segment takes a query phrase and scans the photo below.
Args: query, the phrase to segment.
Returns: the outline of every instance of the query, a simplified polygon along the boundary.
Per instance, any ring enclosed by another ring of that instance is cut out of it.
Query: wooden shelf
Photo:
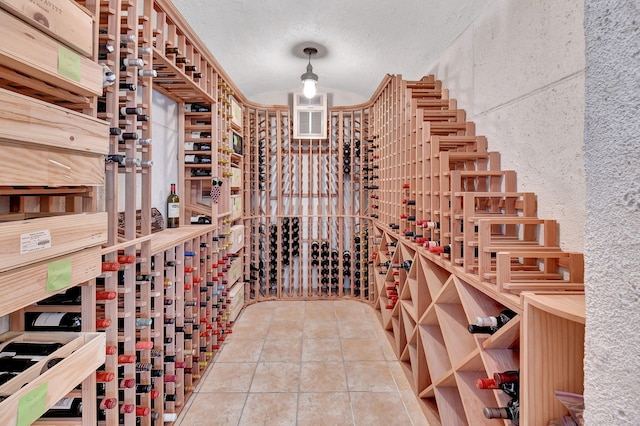
[[[523,401],[521,405],[521,418],[528,424],[543,424],[551,420],[568,414],[565,408],[555,396],[554,391],[562,391],[582,394],[584,378],[583,364],[585,336],[585,304],[584,295],[525,294],[523,297],[524,309],[522,356],[520,373],[521,381],[521,390]],[[544,405],[545,411],[534,409]]]
[[[0,424],[16,424],[18,415],[18,408],[22,398],[28,398],[42,386],[45,386],[45,407],[49,408],[66,395],[105,362],[105,335],[101,333],[38,333],[34,332],[20,333],[11,332],[0,335],[0,341],[6,341],[10,339],[47,342],[56,341],[65,344],[61,348],[0,387],[0,394],[11,395],[0,403]],[[56,357],[65,358],[41,374],[41,369],[47,360]]]

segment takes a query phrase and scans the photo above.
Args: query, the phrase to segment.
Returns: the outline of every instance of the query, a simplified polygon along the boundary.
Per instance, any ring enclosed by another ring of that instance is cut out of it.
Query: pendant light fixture
[[[307,47],[302,50],[308,56],[309,60],[305,73],[301,75],[301,79],[303,84],[303,93],[305,97],[309,99],[313,98],[316,94],[316,85],[318,80],[318,76],[314,73],[312,66],[310,62],[311,55],[317,54],[318,50],[313,47]]]

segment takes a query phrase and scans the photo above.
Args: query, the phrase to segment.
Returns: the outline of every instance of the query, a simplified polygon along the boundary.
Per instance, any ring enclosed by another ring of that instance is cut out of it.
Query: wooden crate
[[[76,94],[87,96],[99,96],[103,93],[102,80],[102,67],[97,63],[70,50],[66,46],[11,15],[5,12],[0,12],[0,65],[10,68]],[[15,36],[21,34],[20,38]]]
[[[104,156],[91,153],[83,153],[45,146],[27,145],[20,143],[0,142],[0,148],[3,154],[0,160],[0,180],[4,185],[13,186],[65,186],[69,185],[98,186],[104,185]]]
[[[0,387],[0,395],[11,395],[0,403],[0,425],[17,425],[19,406],[23,397],[26,399],[32,397],[40,387],[46,384],[46,393],[43,397],[45,401],[45,411],[66,395],[105,362],[106,339],[104,333],[79,333],[51,332],[43,333],[29,332],[25,333],[9,332],[0,336],[0,341],[21,340],[50,342],[54,341],[65,343],[63,347]],[[54,366],[41,374],[42,368],[48,360],[57,357],[65,358]]]
[[[17,93],[0,88],[0,141],[10,142],[77,151],[82,153],[107,154],[109,145],[109,124],[104,121]],[[28,159],[33,160],[36,155],[28,155]],[[5,180],[1,179],[2,183],[6,185]]]
[[[73,0],[0,0],[0,7],[13,14],[45,33],[77,51],[87,57],[93,57],[93,18]]]
[[[107,241],[107,212],[102,213],[66,215],[0,223],[0,240],[4,241],[0,248],[0,273],[12,268],[19,267],[93,246],[99,246]]]
[[[53,292],[47,292],[47,283],[50,265],[54,262],[60,261],[71,262],[71,275],[69,286],[74,286],[92,279],[101,274],[101,247],[89,247],[80,251],[31,264],[0,273],[0,285],[3,289],[4,296],[0,301],[0,316],[3,316],[50,296]]]

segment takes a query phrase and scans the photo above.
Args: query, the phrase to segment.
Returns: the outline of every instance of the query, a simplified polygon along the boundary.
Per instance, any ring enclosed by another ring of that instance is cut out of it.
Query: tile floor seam
[[[304,301],[301,305],[303,310],[302,315],[302,331],[300,335],[300,344],[297,392],[278,392],[267,391],[253,393],[253,395],[276,394],[295,394],[296,399],[295,404],[295,416],[294,425],[309,418],[305,416],[301,416],[301,409],[306,405],[308,406],[308,398],[303,399],[307,402],[303,403],[300,395],[313,394],[333,394],[346,392],[348,400],[348,406],[350,411],[351,425],[358,425],[356,418],[362,420],[361,414],[356,415],[355,407],[362,411],[363,398],[357,397],[357,401],[352,398],[358,394],[363,397],[368,394],[388,393],[399,398],[408,420],[413,425],[417,424],[410,413],[409,408],[400,389],[399,380],[403,377],[396,377],[397,371],[391,369],[392,363],[400,366],[399,373],[404,374],[401,363],[395,353],[392,342],[387,341],[388,348],[383,345],[382,339],[388,338],[384,333],[379,333],[374,329],[374,337],[376,340],[378,349],[382,357],[381,360],[360,360],[368,354],[359,355],[353,349],[349,358],[354,358],[352,361],[346,361],[343,342],[344,339],[356,339],[361,336],[355,333],[353,328],[341,333],[341,325],[348,327],[347,322],[352,321],[356,327],[359,323],[366,322],[370,323],[374,327],[381,327],[381,323],[375,321],[369,317],[368,313],[364,308],[359,310],[354,309],[354,315],[345,319],[345,311],[349,311],[351,304],[345,304],[346,301],[331,301],[331,311],[333,315],[333,319],[332,324],[335,324],[337,335],[337,342],[340,352],[340,363],[342,367],[346,391],[326,390],[316,390],[312,385],[307,391],[303,386],[303,355],[306,342],[316,339],[317,328],[310,332],[304,325],[311,325],[311,319],[307,317],[310,311],[309,307],[312,305],[309,301]],[[348,363],[364,365],[369,362],[378,362],[384,365],[392,379],[395,390],[386,390],[382,389],[372,390],[368,390],[364,388],[361,390],[351,390],[349,384],[349,378],[347,366]],[[246,392],[211,392],[223,394],[227,393],[239,394],[243,394],[244,398],[241,410],[236,425],[239,426],[242,422],[251,419],[251,413],[245,411],[248,406],[251,394],[251,388],[256,378],[260,361],[264,353],[267,340],[269,340],[269,331],[274,321],[276,309],[284,305],[274,304],[274,306],[266,307],[261,308],[270,314],[265,333],[262,338],[254,368],[248,388]],[[210,392],[202,392],[204,382],[213,378],[213,366],[221,363],[217,361],[225,348],[224,346],[221,351],[217,353],[208,369],[201,379],[196,388],[192,397],[182,411],[179,421],[176,425],[181,425],[184,421],[188,411],[192,408],[193,402],[198,396],[203,397]],[[259,312],[251,316],[252,320],[248,325],[242,327],[243,332],[251,334],[251,328],[250,326],[253,321],[259,321],[260,316],[266,316]],[[280,313],[284,319],[278,322],[291,321],[286,319],[291,313],[281,311]],[[319,361],[308,361],[307,364],[312,364],[315,362],[329,362],[324,358]],[[317,313],[314,313],[314,321],[319,319]],[[296,361],[290,360],[283,362],[286,364]],[[320,314],[320,322],[325,315]],[[390,349],[393,359],[388,355]],[[317,359],[317,356],[311,356],[312,359]],[[242,313],[247,312],[245,307]],[[309,411],[302,412],[308,415]],[[243,315],[237,319],[242,320]],[[246,360],[241,364],[247,364]],[[358,407],[353,406],[357,402]],[[270,339],[273,340],[283,340],[281,339]],[[189,426],[187,423],[182,426]],[[323,301],[320,303],[327,303]],[[358,302],[349,301],[353,303]],[[291,397],[290,401],[293,402]]]
[[[239,426],[242,420],[242,416],[244,415],[247,404],[249,398],[250,392],[255,376],[259,362],[260,357],[266,341],[268,333],[268,328],[269,330],[272,320],[273,316],[272,314],[268,322],[269,322],[269,327],[267,328],[267,332],[263,338],[261,348],[256,361],[256,367],[251,377],[251,380],[248,386],[247,390],[245,394],[245,398],[240,415],[236,424],[236,426]],[[246,308],[245,308],[242,313],[246,312]]]
[[[338,330],[338,338],[342,360],[343,368],[345,376],[345,382],[348,396],[349,400],[349,405],[351,413],[351,417],[352,425],[356,425],[354,409],[353,408],[353,402],[351,398],[351,393],[349,385],[349,377],[347,373],[347,367],[345,363],[344,354],[342,344],[342,338],[340,335],[340,325],[338,320],[337,322],[337,316],[335,313],[335,301],[333,304],[334,310],[334,314],[336,317],[337,326]]]

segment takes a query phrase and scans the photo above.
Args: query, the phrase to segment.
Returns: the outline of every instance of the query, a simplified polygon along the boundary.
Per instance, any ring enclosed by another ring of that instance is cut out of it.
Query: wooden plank
[[[88,97],[74,94],[66,90],[51,85],[3,66],[0,66],[0,78],[5,79],[7,86],[26,94],[28,92],[32,96],[45,100],[53,99],[55,103],[60,100],[73,103],[69,107],[75,109],[89,107],[90,101]]]
[[[45,146],[28,145],[19,143],[0,142],[0,148],[3,152],[0,162],[0,182],[9,186],[60,186],[75,185],[98,186],[104,185],[105,168],[103,156],[90,153],[86,153]]]
[[[0,280],[6,296],[0,300],[0,316],[8,314],[47,297],[52,294],[46,292],[46,284],[48,272],[48,265],[52,262],[62,260],[70,260],[72,267],[72,273],[70,281],[71,286],[85,282],[98,276],[101,272],[101,259],[99,247],[90,247],[77,252],[32,264],[0,273]]]
[[[109,141],[109,126],[107,122],[51,104],[0,88],[0,140],[18,142],[62,148],[90,153],[107,154]]]
[[[87,96],[97,96],[102,94],[102,68],[99,64],[68,49],[63,45],[20,20],[6,13],[0,13],[0,64],[47,82],[75,93]],[[61,59],[67,64],[66,71],[58,67]],[[15,36],[20,33],[20,37]],[[73,75],[71,79],[68,75]]]
[[[107,212],[102,213],[69,215],[43,218],[21,221],[8,222],[0,224],[0,239],[3,243],[0,247],[0,272],[65,254],[88,247],[99,245],[107,241]]]
[[[523,299],[524,311],[522,330],[523,334],[522,339],[520,372],[521,406],[520,418],[522,424],[531,425],[547,424],[551,419],[561,417],[566,413],[566,409],[555,396],[554,391],[559,390],[581,394],[583,393],[584,372],[583,367],[585,330],[584,321],[584,295],[568,296],[561,295],[542,297],[526,294]]]
[[[72,0],[0,0],[0,7],[24,20],[36,28],[88,57],[93,57],[93,19]]]
[[[77,338],[71,341],[54,353],[48,359],[58,356],[63,358],[60,362],[43,373],[39,372],[43,367],[38,363],[0,388],[0,393],[11,395],[1,403],[3,408],[0,412],[0,424],[7,425],[12,425],[17,423],[19,401],[26,395],[43,384],[47,384],[46,400],[45,407],[48,409],[72,390],[101,365],[105,362],[105,354],[106,342],[104,333],[38,333],[42,341],[54,341],[58,339],[65,339],[67,335],[77,336]],[[18,378],[22,378],[21,382],[27,382],[23,387],[18,387]],[[27,337],[33,334],[28,332]],[[43,359],[42,364],[46,363]]]

